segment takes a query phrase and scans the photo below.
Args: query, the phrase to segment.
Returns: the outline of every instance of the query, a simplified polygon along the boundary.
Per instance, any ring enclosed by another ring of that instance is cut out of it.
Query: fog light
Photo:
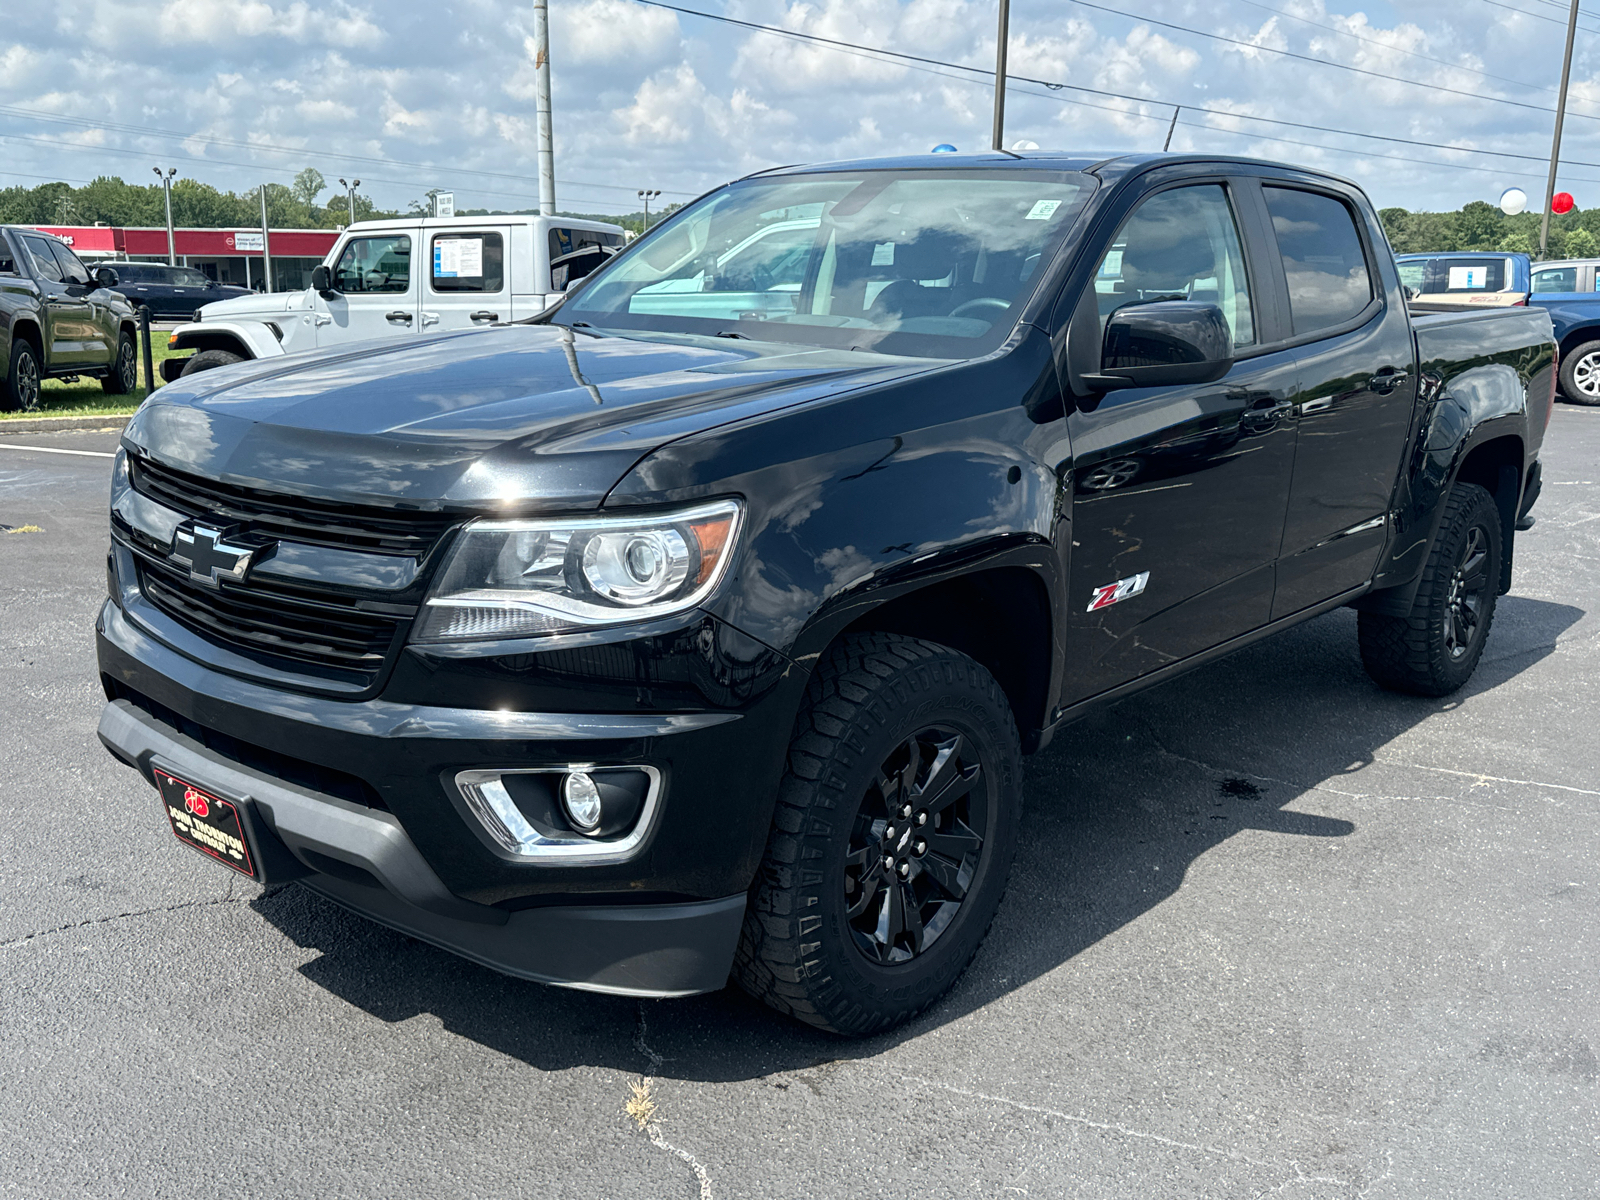
[[[590,775],[582,771],[575,771],[565,776],[561,788],[561,798],[565,814],[575,829],[586,834],[595,833],[600,827],[603,806],[599,790]]]

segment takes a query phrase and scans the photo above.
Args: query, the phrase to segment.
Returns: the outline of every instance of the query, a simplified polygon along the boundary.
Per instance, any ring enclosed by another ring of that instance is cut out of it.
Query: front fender
[[[178,326],[171,333],[168,344],[170,349],[199,351],[213,349],[228,350],[250,360],[284,356],[285,350],[266,322],[239,320],[219,320],[190,323]]]

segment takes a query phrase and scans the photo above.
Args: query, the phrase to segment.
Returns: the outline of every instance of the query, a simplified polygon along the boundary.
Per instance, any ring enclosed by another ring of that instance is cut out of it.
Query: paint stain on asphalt
[[[1262,789],[1251,781],[1240,777],[1227,777],[1218,783],[1218,792],[1224,796],[1245,797],[1256,797],[1262,794]]]

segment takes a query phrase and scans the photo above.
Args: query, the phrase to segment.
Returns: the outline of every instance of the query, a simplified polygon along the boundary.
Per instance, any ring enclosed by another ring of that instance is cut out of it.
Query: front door
[[[427,229],[426,280],[421,306],[420,327],[423,332],[470,328],[512,319],[511,291],[506,252],[512,236],[509,226],[466,229]]]
[[[105,357],[95,355],[92,334],[92,324],[88,296],[90,288],[70,284],[49,238],[25,234],[20,237],[33,266],[33,275],[40,287],[46,327],[44,334],[44,369],[51,372],[75,366],[102,365]]]
[[[1295,407],[1296,451],[1272,614],[1277,620],[1367,583],[1388,538],[1388,511],[1411,425],[1417,384],[1410,328],[1399,291],[1387,296],[1373,253],[1377,233],[1363,233],[1351,202],[1335,193],[1267,182],[1262,190],[1283,268],[1294,338],[1299,345],[1301,391]]]
[[[1267,622],[1295,443],[1290,412],[1296,389],[1296,358],[1289,350],[1262,351],[1257,263],[1247,263],[1229,186],[1217,181],[1162,190],[1139,203],[1118,232],[1093,281],[1101,327],[1116,308],[1159,299],[1187,299],[1221,306],[1233,331],[1237,358],[1228,375],[1211,385],[1110,390],[1091,411],[1074,410],[1067,421],[1073,449],[1070,667],[1061,702],[1071,704],[1241,635]]]
[[[384,231],[351,238],[343,248],[332,270],[335,295],[330,298],[317,297],[318,316],[331,319],[325,324],[319,321],[319,345],[338,345],[353,341],[412,336],[420,331],[419,278],[414,250],[420,230],[400,232]]]

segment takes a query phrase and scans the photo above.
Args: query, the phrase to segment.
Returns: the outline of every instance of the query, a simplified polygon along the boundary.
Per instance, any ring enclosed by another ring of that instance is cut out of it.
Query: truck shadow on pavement
[[[1470,703],[1554,652],[1559,635],[1585,615],[1576,607],[1509,595],[1501,599],[1488,652],[1467,689],[1439,701],[1381,692],[1364,674],[1355,650],[1355,614],[1338,610],[1127,701],[1064,731],[1050,748],[1025,763],[1027,809],[1009,891],[987,942],[955,989],[914,1022],[884,1036],[848,1042],[780,1017],[733,986],[717,994],[675,1001],[641,1001],[540,986],[506,977],[368,922],[295,885],[259,897],[251,906],[298,945],[322,953],[300,969],[309,980],[380,1021],[397,1022],[430,1013],[448,1030],[541,1070],[595,1066],[685,1080],[730,1081],[816,1067],[841,1059],[867,1058],[984,1008],[1044,976],[1175,895],[1194,860],[1244,830],[1294,837],[1342,838],[1356,831],[1352,822],[1307,812],[1338,800],[1314,789],[1362,793],[1357,776],[1383,747],[1427,719]]]

